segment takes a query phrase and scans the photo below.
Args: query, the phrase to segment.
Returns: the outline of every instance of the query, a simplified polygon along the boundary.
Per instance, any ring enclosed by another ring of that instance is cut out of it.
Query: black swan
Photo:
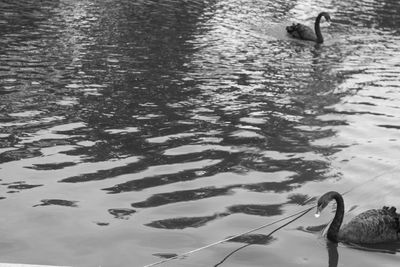
[[[396,208],[392,207],[391,208],[385,207],[381,209],[374,209],[368,210],[356,216],[349,222],[341,227],[344,214],[344,202],[342,196],[338,193],[334,191],[326,193],[318,199],[318,203],[316,216],[318,217],[320,212],[327,206],[330,201],[334,199],[337,204],[336,213],[327,233],[327,238],[331,241],[336,243],[340,241],[350,243],[367,244],[389,242],[400,240],[400,221],[399,223],[400,214],[396,214]]]
[[[298,23],[297,24],[293,23],[292,26],[287,26],[286,29],[289,34],[296,38],[307,40],[314,41],[318,43],[323,43],[324,41],[320,28],[320,22],[322,15],[328,22],[331,21],[330,15],[326,12],[321,12],[317,17],[314,25],[315,33],[313,32],[311,28],[305,25]]]

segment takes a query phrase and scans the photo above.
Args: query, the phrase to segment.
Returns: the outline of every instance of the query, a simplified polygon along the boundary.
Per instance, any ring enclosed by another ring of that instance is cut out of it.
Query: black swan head
[[[320,12],[315,21],[314,28],[316,36],[316,42],[319,43],[323,43],[324,41],[324,39],[321,32],[320,27],[320,21],[323,16],[327,22],[331,22],[331,18],[329,14],[330,13],[324,12]]]
[[[319,216],[322,211],[323,210],[324,210],[329,203],[333,198],[333,192],[329,192],[321,196],[318,200],[317,205],[317,209],[316,216]]]
[[[323,16],[324,17],[326,21],[331,22],[331,18],[329,13],[325,12],[322,12],[317,16],[322,17]]]

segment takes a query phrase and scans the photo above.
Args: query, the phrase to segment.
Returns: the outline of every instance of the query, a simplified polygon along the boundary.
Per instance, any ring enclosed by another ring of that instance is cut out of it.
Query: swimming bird
[[[324,17],[329,23],[331,20],[330,15],[326,12],[320,12],[315,21],[314,28],[315,32],[315,34],[311,28],[305,25],[298,23],[294,23],[290,26],[287,26],[286,29],[289,34],[296,38],[304,40],[314,41],[318,43],[323,43],[324,41],[320,28],[320,22],[322,17]]]
[[[319,198],[318,203],[316,216],[318,217],[320,213],[328,204],[331,200],[335,200],[337,204],[336,213],[327,232],[327,238],[333,242],[341,242],[361,244],[366,244],[390,242],[400,240],[400,221],[399,223],[400,214],[396,213],[396,207],[384,207],[381,209],[374,209],[368,210],[358,215],[346,224],[341,227],[344,214],[344,201],[342,196],[338,192],[330,191]]]

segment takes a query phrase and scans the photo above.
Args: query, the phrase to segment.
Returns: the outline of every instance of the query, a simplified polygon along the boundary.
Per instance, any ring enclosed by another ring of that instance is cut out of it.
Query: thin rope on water
[[[375,176],[366,181],[362,184],[356,185],[351,188],[348,190],[342,193],[342,195],[345,195],[367,184],[373,181],[378,179],[379,178],[388,174],[397,172],[400,168],[400,166],[396,166],[387,171],[382,172],[382,173]]]
[[[311,207],[303,210],[285,217],[281,219],[265,224],[249,230],[221,240],[215,242],[207,245],[175,256],[170,258],[166,259],[147,265],[143,266],[145,267],[149,267],[161,264],[170,261],[189,255],[194,253],[217,245],[234,239],[239,237],[256,231],[275,224],[286,220],[293,217],[297,216],[296,218],[292,220],[280,227],[279,227],[271,232],[268,236],[272,235],[275,232],[287,225],[303,216],[316,207],[314,206]]]
[[[222,243],[227,242],[239,237],[259,230],[275,224],[286,220],[293,217],[297,216],[297,217],[270,232],[267,236],[271,236],[271,235],[284,227],[300,218],[316,207],[315,205],[303,210],[280,219],[257,227],[241,233],[235,235],[215,242],[181,254],[165,259],[143,266],[144,267],[149,267],[154,266],[174,260],[197,252],[217,245]],[[400,167],[394,167],[390,170],[384,172],[373,177],[362,184],[357,185],[342,193],[344,195],[349,193],[363,186],[368,183],[373,181],[387,174],[396,172]]]
[[[266,237],[269,237],[274,233],[288,225],[305,215],[314,208],[314,206],[310,208],[305,210],[298,215],[298,216],[282,225],[270,232]],[[237,249],[236,249],[230,253],[222,260],[213,267],[216,267],[222,264],[232,255],[238,251],[248,246],[252,245],[252,243],[249,243],[245,245]]]

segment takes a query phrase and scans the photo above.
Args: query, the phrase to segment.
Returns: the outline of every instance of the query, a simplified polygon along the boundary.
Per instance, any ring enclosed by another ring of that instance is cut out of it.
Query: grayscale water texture
[[[342,192],[355,188],[345,196],[347,216],[384,205],[400,207],[400,2],[396,0],[298,0],[40,0],[0,0],[0,262],[81,266],[141,266],[206,245],[290,215],[313,204],[304,204],[331,190]],[[328,208],[318,220],[310,213],[272,235],[266,236],[282,223],[167,263],[161,266],[398,266],[400,244],[370,248],[357,248],[342,244],[335,247],[322,238],[318,226],[328,223],[333,215]],[[312,25],[319,11],[329,11],[333,22],[321,24],[325,42],[321,45],[292,39],[285,34],[285,26],[297,22]]]

